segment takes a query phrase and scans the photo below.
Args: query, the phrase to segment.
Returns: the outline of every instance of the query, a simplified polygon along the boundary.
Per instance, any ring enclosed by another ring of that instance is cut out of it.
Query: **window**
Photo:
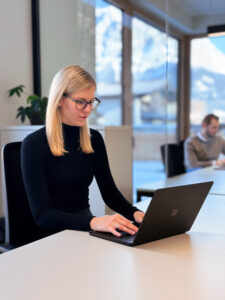
[[[170,36],[168,39],[168,77],[167,74],[167,60],[166,49],[167,45],[166,34],[139,19],[134,18],[132,28],[133,32],[132,49],[133,54],[132,59],[133,87],[134,102],[133,117],[133,125],[136,130],[141,129],[146,129],[151,132],[160,131],[164,131],[165,120],[168,120],[170,130],[174,135],[176,131],[177,97],[177,83],[178,61],[178,41]],[[168,78],[168,99],[166,99],[166,81]]]
[[[122,71],[122,11],[116,7],[102,0],[96,0],[96,7],[95,14],[96,18],[95,37],[95,53],[96,65],[95,69],[96,73],[97,91],[97,95],[102,101],[97,110],[91,115],[90,124],[97,124],[106,126],[109,125],[122,125],[122,103],[121,105],[122,93],[121,77]]]
[[[224,88],[225,76],[225,37],[221,37],[203,38],[199,38],[191,40],[191,101],[190,120],[192,133],[199,131],[201,126],[201,122],[205,115],[209,113],[213,113],[220,117],[221,128],[225,128],[225,92]]]
[[[140,186],[147,183],[165,178],[160,153],[160,146],[168,141],[171,142],[176,142],[177,118],[177,95],[178,61],[178,40],[170,36],[167,38],[166,33],[145,22],[135,17],[134,16],[132,24],[132,65],[133,85],[132,89],[133,93],[133,125],[135,141],[134,156],[134,164],[133,168],[134,172],[134,192],[136,187]]]

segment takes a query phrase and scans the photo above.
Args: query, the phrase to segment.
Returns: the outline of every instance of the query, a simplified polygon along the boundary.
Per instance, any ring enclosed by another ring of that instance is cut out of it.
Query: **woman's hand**
[[[116,236],[121,236],[121,235],[116,229],[126,232],[132,235],[133,235],[139,230],[136,226],[132,224],[132,222],[122,216],[118,214],[113,214],[115,215],[106,215],[102,217],[95,217],[91,220],[90,225],[91,229],[97,231],[110,232]]]
[[[141,223],[143,221],[144,215],[145,213],[141,211],[135,211],[134,214],[134,218],[136,223]]]

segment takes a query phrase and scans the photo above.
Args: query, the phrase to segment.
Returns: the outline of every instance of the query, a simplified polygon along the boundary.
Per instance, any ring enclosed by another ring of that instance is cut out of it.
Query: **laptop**
[[[135,246],[154,241],[165,238],[184,233],[190,230],[200,210],[213,183],[212,181],[200,183],[180,186],[157,189],[154,194],[146,212],[143,220],[139,227],[138,231],[134,236],[126,233],[122,232],[120,237],[117,237],[110,233],[95,231],[90,231],[90,235],[108,240],[130,246]]]

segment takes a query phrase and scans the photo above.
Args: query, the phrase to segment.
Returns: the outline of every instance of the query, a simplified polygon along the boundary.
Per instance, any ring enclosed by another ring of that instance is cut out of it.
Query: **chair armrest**
[[[153,196],[155,191],[154,189],[150,190],[147,190],[137,189],[137,202],[140,202],[141,201],[141,197],[143,196],[147,196],[151,197]]]

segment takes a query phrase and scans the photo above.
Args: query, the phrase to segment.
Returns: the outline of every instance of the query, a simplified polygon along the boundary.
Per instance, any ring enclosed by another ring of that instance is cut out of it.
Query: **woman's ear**
[[[59,102],[58,105],[58,107],[62,106],[63,96],[62,97]]]

